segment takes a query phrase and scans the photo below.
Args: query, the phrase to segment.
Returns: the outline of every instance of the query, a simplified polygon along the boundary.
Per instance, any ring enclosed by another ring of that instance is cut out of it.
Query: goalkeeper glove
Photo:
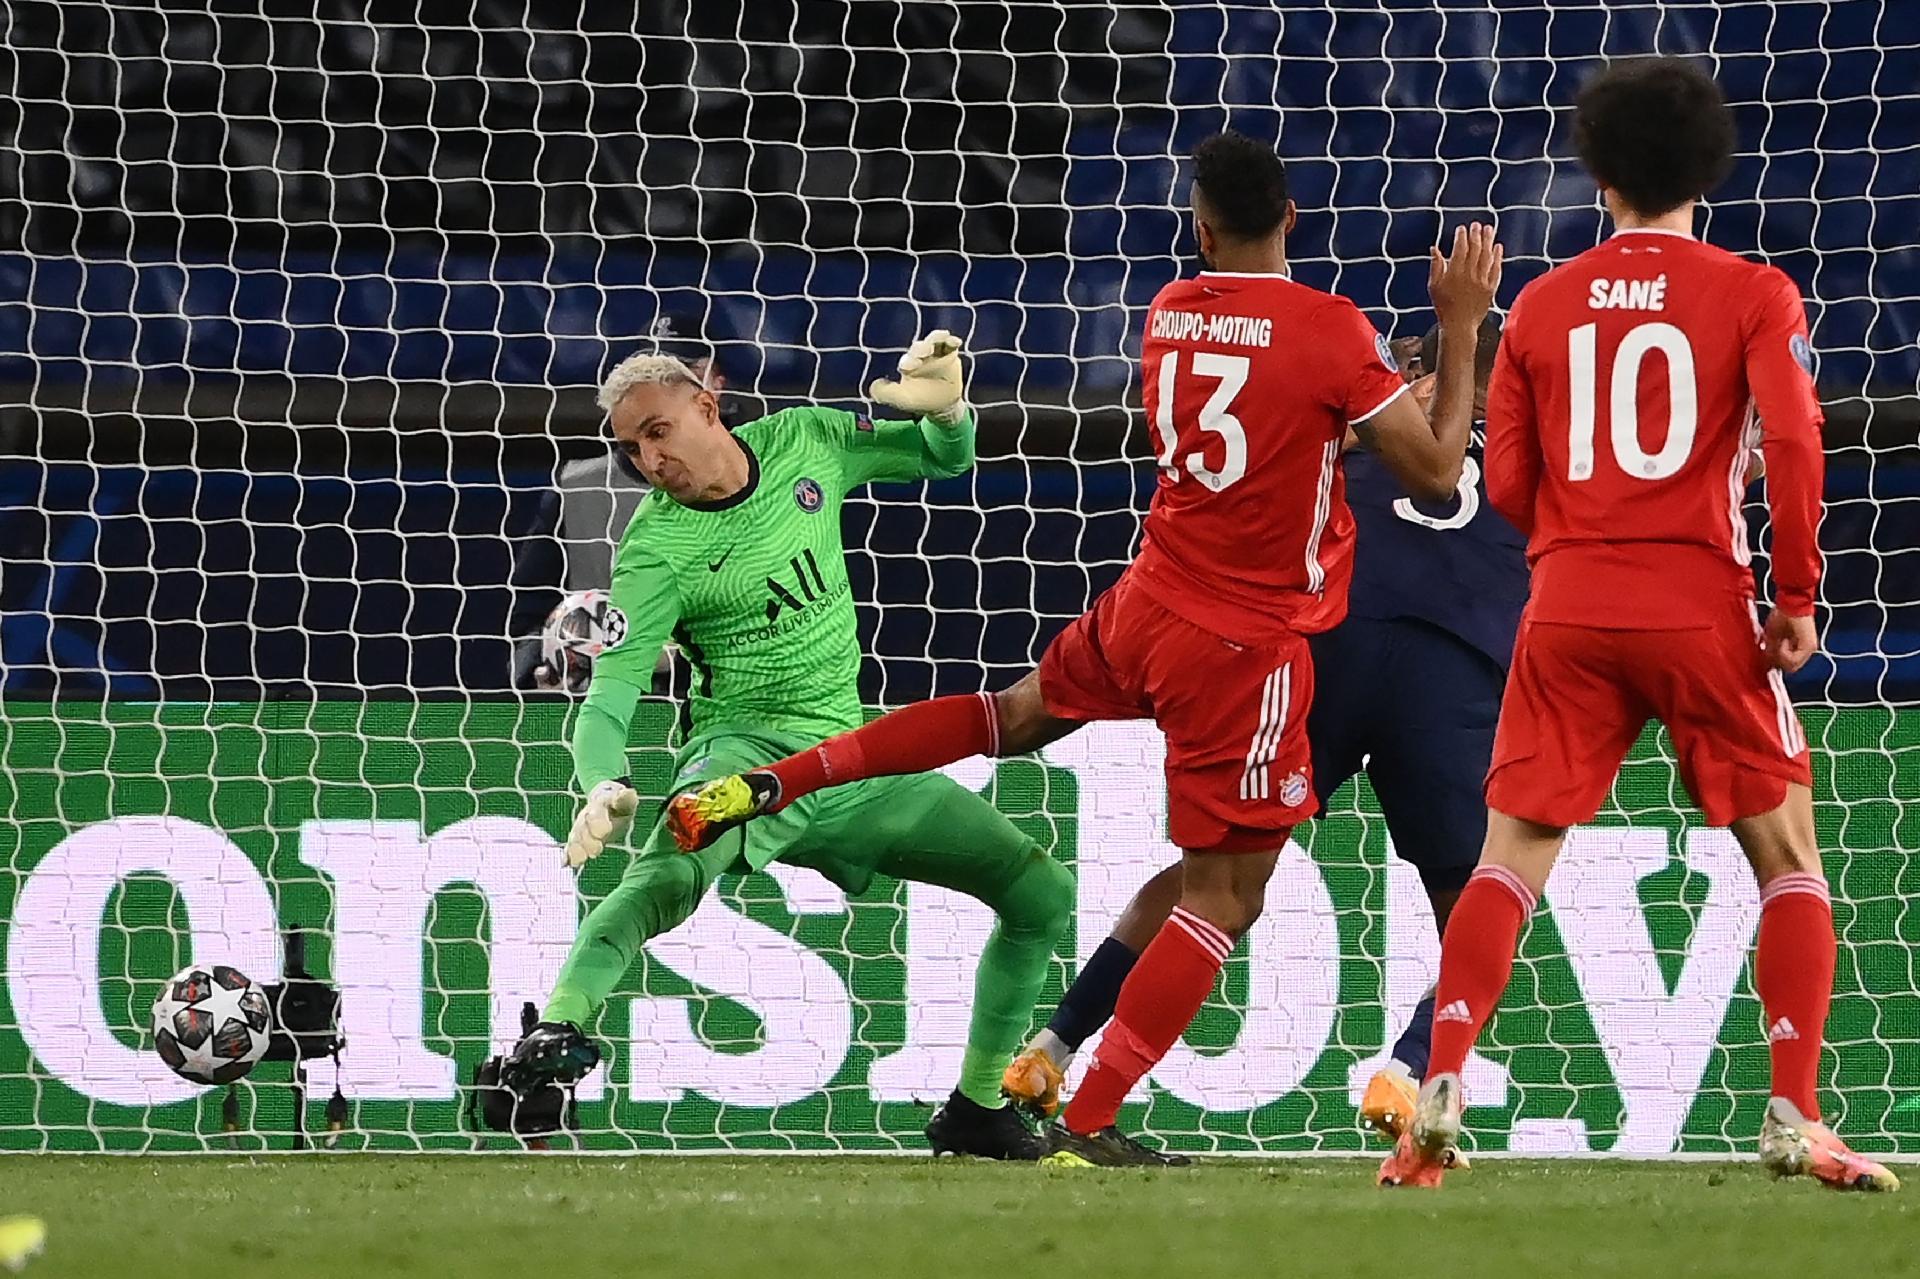
[[[632,824],[638,805],[638,793],[623,781],[605,780],[596,785],[588,795],[585,805],[575,818],[565,846],[566,865],[575,868],[600,855],[609,843],[621,838]]]
[[[869,393],[873,400],[935,421],[945,426],[956,426],[966,415],[961,359],[962,340],[943,329],[938,329],[914,342],[898,363],[899,380],[879,379],[870,384]]]

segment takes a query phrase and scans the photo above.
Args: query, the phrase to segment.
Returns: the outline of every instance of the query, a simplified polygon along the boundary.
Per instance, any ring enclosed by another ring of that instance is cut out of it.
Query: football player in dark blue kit
[[[1481,475],[1485,394],[1501,332],[1491,316],[1481,327],[1476,355],[1476,427],[1457,495],[1444,505],[1414,503],[1359,437],[1345,457],[1346,487],[1358,532],[1348,619],[1312,640],[1317,686],[1308,724],[1315,788],[1323,804],[1364,767],[1380,802],[1396,853],[1420,872],[1439,930],[1478,859],[1487,821],[1482,793],[1508,664],[1529,585],[1524,538],[1486,502]],[[1049,1022],[1006,1072],[1005,1092],[1043,1114],[1054,1111],[1065,1070],[1079,1046],[1110,1018],[1121,982],[1180,894],[1177,864],[1144,885],[1072,984]],[[1392,1140],[1409,1115],[1426,1064],[1434,998],[1429,988],[1365,1094],[1361,1114]],[[1402,361],[1418,395],[1430,394],[1439,345],[1437,329],[1420,342],[1417,357]]]
[[[1480,329],[1476,354],[1475,432],[1455,498],[1441,506],[1417,503],[1363,446],[1346,456],[1347,493],[1357,526],[1355,568],[1347,620],[1312,641],[1318,687],[1309,722],[1315,785],[1324,801],[1364,767],[1383,813],[1395,853],[1418,871],[1433,909],[1437,937],[1479,857],[1488,821],[1483,794],[1508,666],[1529,587],[1524,537],[1486,502],[1482,474],[1485,396],[1500,338],[1499,322],[1489,316]],[[1434,1001],[1430,987],[1392,1048],[1388,1063],[1368,1082],[1360,1108],[1364,1119],[1392,1141],[1407,1120],[1427,1063]],[[1422,342],[1414,374],[1435,367],[1439,334],[1434,330]]]

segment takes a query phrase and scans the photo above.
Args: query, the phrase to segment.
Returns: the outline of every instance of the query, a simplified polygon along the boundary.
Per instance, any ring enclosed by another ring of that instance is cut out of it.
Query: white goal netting
[[[0,808],[0,1149],[284,1148],[299,1125],[291,1064],[269,1061],[229,1094],[177,1081],[151,1051],[142,1022],[162,978],[194,959],[279,978],[287,932],[343,995],[345,1051],[309,1062],[303,1122],[358,1148],[514,1148],[465,1117],[466,1083],[550,984],[582,908],[619,874],[607,857],[575,884],[555,851],[574,808],[564,741],[570,698],[527,689],[524,643],[565,586],[599,586],[632,493],[609,467],[592,389],[612,360],[653,342],[715,361],[736,418],[797,402],[850,404],[915,333],[940,324],[969,336],[982,462],[969,477],[854,500],[846,528],[874,703],[1009,684],[1129,558],[1150,479],[1135,364],[1145,303],[1193,260],[1180,158],[1226,124],[1277,143],[1302,211],[1291,245],[1300,279],[1353,297],[1391,337],[1426,329],[1425,248],[1465,218],[1495,218],[1511,263],[1504,295],[1602,233],[1591,186],[1572,162],[1560,115],[1596,58],[1656,51],[1700,56],[1736,104],[1742,157],[1704,222],[1711,240],[1781,265],[1806,291],[1830,422],[1824,655],[1798,680],[1843,948],[1831,1033],[1829,1117],[1860,1149],[1920,1154],[1920,871],[1920,466],[1912,444],[1920,413],[1920,37],[1891,0],[1536,5],[833,3],[424,4],[393,20],[332,0],[219,7],[14,1],[0,15]],[[945,891],[890,884],[854,901],[805,871],[726,879],[686,926],[655,942],[595,1027],[613,1057],[579,1092],[577,1140],[592,1149],[917,1150],[919,1125],[955,1076],[983,913]],[[1723,1152],[1750,1142],[1764,1097],[1766,1052],[1746,954],[1759,904],[1736,851],[1687,806],[1661,738],[1647,738],[1597,826],[1577,832],[1469,1079],[1483,1145],[1536,1152]],[[1438,950],[1422,895],[1361,784],[1283,861],[1267,913],[1128,1122],[1194,1151],[1360,1151],[1355,1092],[1430,978]],[[1090,730],[1032,759],[957,768],[1080,872],[1075,955],[1089,954],[1133,888],[1166,858],[1156,738],[1126,726]],[[656,799],[668,782],[674,711],[663,699],[635,725],[635,778]]]

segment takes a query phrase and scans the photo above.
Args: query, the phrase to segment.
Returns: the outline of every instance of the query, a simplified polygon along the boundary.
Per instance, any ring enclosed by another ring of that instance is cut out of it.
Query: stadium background
[[[510,644],[557,596],[557,583],[515,578],[515,557],[551,532],[555,466],[602,450],[592,386],[665,315],[697,317],[746,406],[850,401],[917,331],[940,323],[968,334],[983,441],[977,474],[850,505],[868,697],[885,702],[1006,684],[1126,561],[1150,484],[1133,380],[1140,320],[1155,289],[1191,264],[1176,157],[1226,123],[1278,141],[1303,211],[1291,248],[1303,280],[1349,294],[1392,336],[1424,329],[1424,247],[1466,216],[1497,214],[1513,290],[1596,239],[1602,223],[1556,117],[1597,54],[1708,52],[1739,117],[1743,157],[1705,224],[1716,243],[1778,263],[1805,288],[1830,416],[1825,656],[1793,681],[1800,700],[1842,708],[1810,735],[1825,751],[1822,816],[1857,967],[1843,973],[1839,1034],[1849,1130],[1920,1149],[1920,1033],[1910,798],[1920,793],[1920,426],[1919,50],[1888,4],[1061,6],[970,2],[956,5],[649,3],[636,18],[589,6],[263,4],[248,16],[26,2],[8,7],[0,197],[0,690],[5,693],[7,919],[49,851],[87,824],[166,813],[226,832],[268,878],[282,922],[316,929],[316,962],[333,962],[333,889],[297,853],[300,822],[344,814],[425,824],[507,814],[556,833],[567,821],[560,699],[510,689]],[[1370,1001],[1295,1097],[1211,1131],[1192,1109],[1154,1112],[1160,1128],[1197,1146],[1353,1147],[1344,1067],[1378,1049],[1384,968],[1385,839],[1363,793],[1313,847],[1342,907],[1339,1002]],[[1560,942],[1538,925],[1530,959],[1547,1013],[1507,1018],[1536,1117],[1579,1117],[1601,1147],[1619,1138],[1623,1082]],[[116,1108],[64,1084],[27,1050],[16,944],[0,1024],[0,1092],[28,1103],[0,1128],[4,1146],[127,1144],[212,1126],[218,1100]],[[1606,820],[1671,835],[1665,868],[1639,881],[1648,937],[1673,993],[1713,878],[1686,870],[1694,827],[1652,737]],[[500,1027],[488,999],[486,898],[458,887],[435,894],[425,929],[430,1049],[469,1067]],[[97,957],[107,1029],[129,1046],[153,981],[185,956],[182,899],[138,874],[111,892]],[[756,1110],[730,1128],[725,1104],[698,1100],[613,1116],[620,1143],[861,1144],[848,1135],[842,1074],[800,1115]],[[728,887],[734,905],[814,944],[898,1021],[899,974],[866,989],[864,960],[900,948],[897,904],[858,905],[843,921],[792,918],[754,881]],[[1759,1035],[1737,996],[1721,1033],[1683,1145],[1722,1150],[1753,1126]],[[1072,856],[1100,811],[1065,804],[1070,781],[1038,765],[1000,784]],[[366,1103],[365,1125],[401,1143],[454,1128],[456,1101]],[[1230,1047],[1249,995],[1232,978],[1195,1042]],[[698,1033],[750,1045],[765,1028],[716,995]],[[886,1147],[913,1122],[882,1107],[853,1122]],[[876,1013],[860,1029],[879,1050],[908,1032]],[[686,983],[650,970],[633,989],[685,996]]]

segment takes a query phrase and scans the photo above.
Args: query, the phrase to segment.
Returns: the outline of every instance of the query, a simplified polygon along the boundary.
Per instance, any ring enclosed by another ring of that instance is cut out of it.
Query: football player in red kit
[[[1446,337],[1431,423],[1405,387],[1386,344],[1351,301],[1292,281],[1284,246],[1295,217],[1282,162],[1269,146],[1226,132],[1195,151],[1192,212],[1205,272],[1167,285],[1150,306],[1143,345],[1144,395],[1161,473],[1138,556],[1117,584],[1048,647],[1039,669],[1001,693],[936,699],[899,710],[809,751],[675,799],[667,819],[685,848],[705,846],[732,826],[818,789],[871,776],[925,771],[976,754],[1024,754],[1095,720],[1153,718],[1165,732],[1169,837],[1184,850],[1181,899],[1126,978],[1091,1072],[1049,1137],[1056,1154],[1090,1163],[1186,1162],[1142,1148],[1114,1126],[1125,1093],[1170,1049],[1202,1004],[1236,939],[1259,917],[1265,885],[1292,828],[1316,809],[1305,723],[1314,684],[1306,639],[1344,617],[1353,550],[1353,521],[1343,498],[1342,441],[1352,426],[1412,493],[1439,501],[1451,496],[1461,471],[1473,414],[1475,336],[1500,274],[1501,254],[1486,226],[1457,231],[1449,259],[1433,251],[1429,286]]]
[[[1528,538],[1533,588],[1516,645],[1488,778],[1489,830],[1479,865],[1455,906],[1443,942],[1429,1072],[1409,1128],[1380,1172],[1384,1184],[1438,1185],[1444,1152],[1458,1139],[1464,1100],[1458,1072],[1508,983],[1515,946],[1571,825],[1592,819],[1647,719],[1659,718],[1671,734],[1682,780],[1710,823],[1731,828],[1757,875],[1762,903],[1754,981],[1766,1014],[1774,1080],[1759,1139],[1761,1159],[1775,1175],[1810,1175],[1833,1187],[1891,1191],[1898,1181],[1881,1165],[1851,1152],[1820,1120],[1816,1081],[1837,945],[1813,819],[1807,742],[1781,679],[1813,655],[1823,454],[1803,303],[1784,273],[1703,244],[1692,235],[1694,205],[1731,167],[1733,119],[1712,79],[1677,58],[1609,66],[1580,91],[1573,132],[1582,163],[1600,188],[1615,228],[1613,237],[1522,289],[1510,316],[1488,395],[1486,465],[1489,499]],[[1774,600],[1761,624],[1741,499],[1755,444],[1764,452],[1772,527]]]

